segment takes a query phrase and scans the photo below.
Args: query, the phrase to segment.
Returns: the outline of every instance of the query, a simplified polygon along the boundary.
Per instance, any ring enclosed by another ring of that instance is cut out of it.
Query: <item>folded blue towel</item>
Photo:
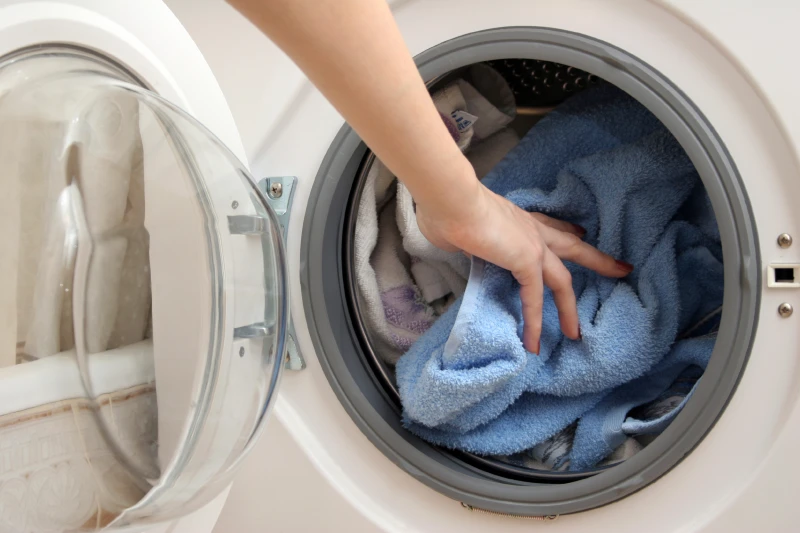
[[[529,449],[579,420],[570,460],[570,470],[584,470],[602,460],[625,435],[624,421],[629,410],[658,398],[687,367],[705,368],[715,338],[675,340],[721,304],[723,280],[720,240],[710,202],[689,158],[666,128],[640,104],[614,87],[602,87],[574,96],[538,123],[509,155],[483,180],[487,187],[525,209],[542,212],[587,228],[586,240],[608,254],[633,264],[636,270],[624,280],[608,279],[570,263],[583,340],[573,341],[562,335],[552,294],[546,290],[540,356],[532,355],[523,348],[519,285],[508,271],[474,258],[466,292],[398,362],[396,372],[407,427],[421,437],[439,445],[485,455],[507,455]],[[645,431],[666,423],[662,420],[630,421],[627,431]]]

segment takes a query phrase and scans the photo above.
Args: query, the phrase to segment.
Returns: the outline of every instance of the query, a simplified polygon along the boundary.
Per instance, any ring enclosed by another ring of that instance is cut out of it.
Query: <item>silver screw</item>
[[[244,347],[240,347],[239,352],[239,356],[242,357],[245,355],[245,349]]]
[[[237,209],[239,205],[238,201],[233,201],[231,205],[231,206],[233,209]]]
[[[792,236],[786,233],[782,233],[784,234],[779,235],[777,240],[778,244],[781,248],[788,248],[792,245],[793,241]]]
[[[791,304],[787,303],[783,303],[779,305],[778,311],[780,316],[784,318],[786,318],[790,317],[793,313],[793,307]]]
[[[282,196],[282,184],[278,182],[275,182],[270,185],[270,196],[274,198],[278,198]]]

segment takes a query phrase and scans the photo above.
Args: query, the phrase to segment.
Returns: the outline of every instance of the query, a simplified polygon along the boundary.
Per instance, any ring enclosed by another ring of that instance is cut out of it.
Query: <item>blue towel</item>
[[[490,188],[526,210],[537,211],[584,226],[588,243],[635,266],[634,272],[623,280],[609,279],[570,263],[583,340],[573,341],[562,335],[551,291],[545,293],[540,356],[527,352],[521,343],[522,319],[519,286],[508,271],[474,258],[466,292],[397,363],[396,372],[406,427],[423,438],[438,445],[485,455],[509,455],[529,449],[579,421],[570,457],[570,470],[583,470],[596,464],[631,432],[646,432],[665,425],[669,420],[633,420],[623,429],[629,410],[656,399],[689,367],[705,368],[715,337],[675,340],[722,304],[722,257],[720,241],[711,205],[692,163],[673,136],[645,107],[614,87],[602,87],[576,95],[540,121],[483,182]]]

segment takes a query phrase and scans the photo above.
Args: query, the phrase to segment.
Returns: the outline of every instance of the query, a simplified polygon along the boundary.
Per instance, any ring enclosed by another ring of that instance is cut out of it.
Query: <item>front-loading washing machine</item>
[[[534,61],[578,69],[624,89],[663,122],[691,158],[711,199],[724,246],[725,292],[720,329],[712,358],[693,396],[667,430],[633,457],[616,466],[577,475],[538,471],[433,446],[405,431],[391,384],[360,319],[352,271],[353,209],[372,158],[356,134],[290,62],[225,3],[167,2],[196,44],[160,1],[131,4],[77,1],[4,3],[0,46],[6,175],[11,176],[4,245],[18,254],[2,264],[18,281],[1,295],[16,311],[2,342],[17,344],[3,371],[9,383],[1,415],[10,437],[0,499],[4,532],[122,527],[193,531],[220,531],[349,531],[522,530],[538,519],[558,530],[674,531],[791,530],[798,466],[791,452],[800,435],[796,328],[797,216],[791,206],[798,193],[799,108],[792,93],[793,70],[786,65],[800,8],[778,1],[762,4],[664,1],[470,2],[393,1],[392,8],[424,78],[433,87],[455,71],[479,63]]]

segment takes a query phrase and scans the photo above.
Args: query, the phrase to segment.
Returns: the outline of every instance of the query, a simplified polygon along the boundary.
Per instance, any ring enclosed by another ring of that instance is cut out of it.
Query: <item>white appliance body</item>
[[[285,375],[274,418],[235,481],[215,531],[219,533],[262,531],[486,531],[524,531],[535,525],[528,521],[468,512],[459,503],[441,495],[412,478],[375,449],[342,408],[316,360],[305,323],[298,277],[301,235],[307,198],[324,154],[344,121],[281,52],[229,7],[220,2],[167,1],[185,25],[211,65],[230,104],[255,176],[295,175],[299,181],[287,239],[293,318],[308,369]],[[691,99],[712,124],[730,152],[745,183],[756,221],[763,263],[794,263],[800,258],[800,248],[780,249],[775,242],[779,233],[796,233],[800,222],[795,206],[800,190],[798,159],[800,143],[800,105],[793,89],[797,76],[786,62],[794,45],[793,29],[800,18],[800,7],[787,2],[655,1],[448,1],[401,0],[390,3],[413,55],[458,36],[491,28],[514,26],[553,27],[589,35],[629,52],[665,75]],[[696,450],[660,480],[629,497],[599,509],[562,517],[546,526],[554,531],[693,531],[712,532],[751,531],[757,527],[778,532],[795,530],[792,494],[798,493],[800,466],[792,451],[800,438],[798,351],[800,331],[792,318],[780,319],[776,309],[784,301],[797,305],[797,293],[787,289],[767,289],[765,275],[758,331],[747,368],[735,395],[717,424]]]
[[[0,2],[0,56],[45,45],[76,47],[112,60],[133,74],[151,90],[195,117],[229,148],[241,162],[247,161],[237,129],[224,97],[207,63],[186,31],[162,1],[150,1],[133,3],[93,1],[70,2]],[[69,500],[69,492],[74,491],[76,501],[81,501],[89,488],[66,478],[61,480],[68,487],[66,497],[56,489],[49,502],[51,509],[37,510],[39,503],[24,484],[13,478],[26,467],[25,458],[13,453],[16,444],[12,441],[4,463],[4,472],[11,474],[3,480],[5,489],[0,499],[4,528],[11,524],[36,523],[38,515],[58,521],[58,517],[70,512],[64,507],[77,504]],[[176,523],[156,527],[153,531],[166,531],[178,527],[186,531],[210,531],[227,494],[226,490],[198,513]],[[57,388],[54,379],[39,391],[35,385],[25,394],[25,401],[35,406],[47,396],[47,387]],[[185,377],[177,389],[192,387],[191,380]],[[23,365],[15,367],[35,375],[34,366]],[[44,477],[34,470],[29,479]],[[41,374],[34,383],[41,384]],[[47,445],[42,443],[45,458]],[[190,374],[185,367],[182,376]],[[41,464],[43,472],[49,466]]]
[[[301,232],[309,194],[321,162],[344,121],[286,57],[228,6],[215,0],[167,0],[167,6],[153,0],[135,3],[74,0],[58,2],[6,2],[0,13],[0,55],[43,42],[75,43],[107,54],[141,76],[153,90],[188,111],[215,133],[243,162],[249,160],[254,177],[296,176],[298,180],[287,238],[291,307],[298,343],[308,368],[286,374],[270,423],[234,481],[232,488],[200,512],[155,530],[185,533],[219,532],[292,531],[525,531],[532,525],[524,520],[472,513],[408,475],[377,450],[352,421],[333,392],[315,355],[304,314],[299,277]],[[800,77],[788,62],[800,13],[800,7],[776,0],[755,4],[746,1],[624,0],[496,1],[475,0],[399,0],[391,4],[411,52],[415,55],[452,38],[486,29],[514,26],[552,27],[589,35],[629,52],[662,73],[686,94],[715,128],[738,167],[754,212],[763,263],[800,263],[800,245],[781,250],[775,243],[779,233],[800,234],[800,215],[793,207],[800,192],[800,105],[794,93]],[[605,507],[560,518],[547,526],[562,533],[595,530],[671,532],[682,531],[713,532],[750,531],[758,527],[778,532],[795,530],[794,496],[800,488],[800,463],[793,453],[800,438],[799,317],[781,318],[776,311],[783,301],[800,307],[799,291],[767,288],[765,277],[757,332],[749,363],[731,403],[702,444],[666,476],[637,493]],[[166,6],[175,13],[197,44],[196,48]]]

